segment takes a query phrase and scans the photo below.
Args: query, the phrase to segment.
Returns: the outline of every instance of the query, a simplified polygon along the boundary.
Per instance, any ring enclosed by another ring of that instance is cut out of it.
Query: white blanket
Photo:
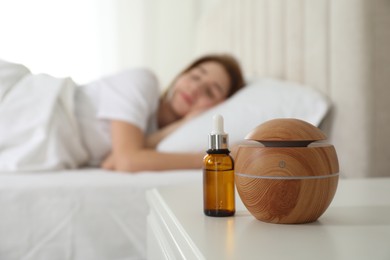
[[[76,85],[70,78],[56,78],[45,74],[34,75],[24,66],[7,62],[0,60],[0,172],[9,171],[28,171],[49,170],[78,167],[87,161],[89,155],[81,142],[77,121],[74,114],[74,92]]]

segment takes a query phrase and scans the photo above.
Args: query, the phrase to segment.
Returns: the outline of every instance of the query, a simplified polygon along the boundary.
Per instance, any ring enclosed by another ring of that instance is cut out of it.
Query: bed
[[[184,151],[206,146],[211,114],[221,113],[225,116],[226,130],[230,133],[232,142],[240,140],[253,127],[265,120],[277,117],[295,117],[309,121],[323,129],[338,152],[342,177],[368,177],[388,175],[390,139],[386,137],[390,131],[390,106],[388,100],[390,89],[386,87],[390,81],[390,52],[386,51],[390,45],[389,19],[390,5],[388,0],[367,1],[359,0],[329,1],[325,0],[308,1],[300,0],[289,1],[280,0],[220,0],[202,10],[196,23],[197,48],[193,55],[215,51],[230,51],[241,59],[251,85],[246,94],[239,94],[231,101],[220,106],[185,125],[159,145],[160,151]],[[201,170],[154,172],[135,174],[114,173],[96,169],[80,169],[76,170],[17,173],[3,173],[0,177],[0,259],[145,259],[146,216],[148,211],[144,194],[145,190],[158,186],[195,182],[201,184]],[[259,111],[263,108],[267,113],[247,119],[253,110]],[[308,111],[306,106],[297,107],[297,103],[316,108]],[[262,106],[273,105],[276,110],[267,110]],[[303,101],[293,103],[293,97]],[[279,110],[281,104],[286,105],[285,109]]]
[[[0,140],[0,147],[10,141],[17,139],[21,145],[14,145],[9,153],[7,149],[0,151],[0,214],[2,218],[0,225],[0,259],[144,259],[146,250],[146,217],[149,212],[144,191],[162,185],[178,185],[190,182],[202,185],[202,173],[200,169],[156,172],[145,172],[134,174],[106,171],[95,168],[74,169],[83,159],[85,154],[83,146],[78,141],[77,131],[73,130],[72,108],[69,90],[80,86],[69,87],[71,80],[31,74],[20,65],[0,62],[0,67],[23,75],[21,80],[10,80],[15,73],[7,73],[8,77],[0,77],[0,90],[4,90],[5,82],[17,82],[0,95],[3,99],[0,115],[0,136],[6,139]],[[206,151],[208,146],[208,134],[212,128],[212,117],[216,114],[224,115],[226,130],[229,134],[231,144],[241,142],[244,136],[260,123],[274,118],[287,117],[298,118],[319,126],[330,109],[330,100],[320,92],[297,83],[268,78],[263,78],[252,81],[242,90],[225,102],[197,117],[160,142],[157,149],[165,152]],[[29,105],[28,113],[24,113],[26,104],[36,95],[51,95],[50,102]],[[29,124],[27,118],[38,114],[45,124]],[[104,79],[101,84],[112,84],[117,81]],[[13,94],[15,89],[23,93],[22,97]],[[70,121],[61,128],[63,120]],[[52,147],[49,151],[40,147]],[[60,170],[66,166],[73,169]],[[33,88],[33,93],[24,95]],[[14,122],[11,126],[6,122]]]

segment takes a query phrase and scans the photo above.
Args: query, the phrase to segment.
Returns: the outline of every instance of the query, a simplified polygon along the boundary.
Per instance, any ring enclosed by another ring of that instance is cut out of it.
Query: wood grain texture
[[[245,138],[251,140],[260,141],[315,141],[324,140],[328,137],[319,129],[313,125],[305,121],[293,118],[284,118],[282,119],[275,119],[267,121],[261,124],[251,131]]]
[[[339,165],[336,151],[333,145],[327,144],[321,144],[323,145],[304,147],[274,147],[252,146],[239,146],[236,157],[235,164],[235,170],[236,172],[259,176],[319,176],[333,174],[339,172]]]
[[[338,181],[338,175],[327,178],[296,180],[262,179],[246,177],[236,175],[235,178],[237,188],[239,195],[249,212],[257,219],[266,222],[284,224],[296,224],[307,223],[315,221],[324,213],[330,204],[336,192]]]
[[[294,119],[278,119],[265,122],[248,135],[249,139],[275,141],[282,145],[274,147],[267,147],[260,144],[256,145],[252,144],[239,146],[236,157],[235,170],[235,183],[241,199],[251,214],[256,218],[265,222],[287,224],[307,223],[317,220],[327,209],[334,197],[337,187],[339,175],[339,165],[336,151],[333,145],[322,143],[314,143],[308,146],[298,147],[285,146],[285,142],[295,144],[297,140],[310,140],[314,141],[325,139],[325,135],[317,128],[303,121]]]

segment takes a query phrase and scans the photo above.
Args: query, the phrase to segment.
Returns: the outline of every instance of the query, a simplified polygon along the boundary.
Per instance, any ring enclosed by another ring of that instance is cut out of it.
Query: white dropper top
[[[209,135],[209,149],[216,150],[224,149],[228,149],[228,136],[224,131],[224,120],[222,116],[218,114],[213,116],[213,127],[212,131]]]
[[[224,131],[224,120],[222,116],[218,114],[213,116],[213,129],[211,133],[212,134],[227,134]]]

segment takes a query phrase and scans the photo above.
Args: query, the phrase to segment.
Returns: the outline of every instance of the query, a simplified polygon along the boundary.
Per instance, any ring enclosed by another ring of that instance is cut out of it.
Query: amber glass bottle
[[[208,216],[222,217],[227,216],[231,216],[235,214],[235,197],[234,174],[234,162],[228,149],[228,135],[223,130],[223,120],[222,116],[218,115],[214,117],[214,130],[209,136],[209,148],[203,162],[203,179],[204,213]]]

